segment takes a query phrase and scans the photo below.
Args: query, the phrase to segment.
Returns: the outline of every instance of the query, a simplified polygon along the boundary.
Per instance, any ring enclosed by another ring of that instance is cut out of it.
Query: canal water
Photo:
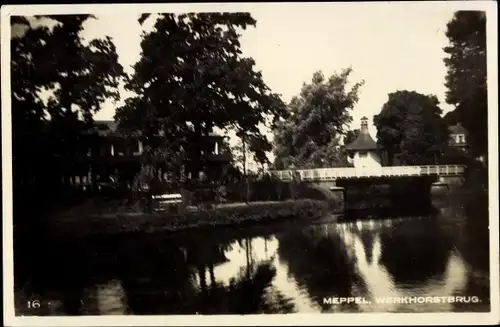
[[[359,216],[354,220],[340,221],[334,214],[315,221],[282,222],[264,226],[186,232],[174,236],[158,234],[103,237],[81,241],[56,242],[52,241],[31,248],[31,255],[16,254],[16,313],[24,315],[98,315],[131,314],[135,315],[206,314],[378,312],[489,312],[488,241],[488,219],[486,203],[469,205],[465,199],[457,198],[436,202],[437,212],[424,216],[368,218]]]

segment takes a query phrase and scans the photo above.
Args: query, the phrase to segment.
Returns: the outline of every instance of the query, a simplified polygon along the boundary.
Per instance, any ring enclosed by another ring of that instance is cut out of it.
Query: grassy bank
[[[313,219],[321,217],[328,212],[328,204],[324,201],[305,199],[296,200],[238,203],[216,206],[209,209],[198,209],[177,215],[160,213],[148,214],[137,212],[127,212],[93,213],[88,209],[81,208],[72,210],[72,214],[61,215],[53,221],[51,231],[54,235],[71,237],[80,236],[136,232],[152,233],[159,231],[176,231],[194,228],[241,225],[276,221],[282,219]]]

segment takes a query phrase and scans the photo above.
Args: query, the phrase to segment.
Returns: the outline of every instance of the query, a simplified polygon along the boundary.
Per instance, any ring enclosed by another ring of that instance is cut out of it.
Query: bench
[[[181,194],[177,193],[173,194],[166,194],[156,195],[152,196],[153,201],[155,204],[155,211],[164,211],[170,207],[175,206],[180,207],[183,203],[183,199]]]

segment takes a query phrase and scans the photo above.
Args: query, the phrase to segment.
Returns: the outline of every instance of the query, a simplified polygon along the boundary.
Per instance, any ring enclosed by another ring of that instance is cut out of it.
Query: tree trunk
[[[388,166],[393,166],[394,164],[394,152],[390,150],[387,150],[387,156],[388,162]]]
[[[249,195],[250,191],[249,188],[249,184],[247,170],[246,163],[247,165],[246,152],[246,136],[244,136],[242,137],[243,165],[243,172],[245,180],[245,202],[249,202]]]
[[[210,263],[209,268],[209,273],[210,277],[211,287],[215,287],[216,284],[214,270],[214,264],[212,263]]]
[[[251,257],[250,249],[249,240],[247,237],[245,240],[245,245],[246,263],[247,263],[246,270],[246,274],[247,278],[249,278],[251,273],[251,260],[250,255]]]
[[[203,292],[205,292],[207,289],[206,276],[206,272],[205,267],[200,265],[198,268],[198,270],[200,281],[200,287]]]
[[[192,159],[191,157],[192,163],[191,171],[192,175],[191,177],[196,183],[199,179],[199,174],[201,170],[201,156],[202,147],[201,149],[202,133],[202,127],[200,122],[195,122],[194,125],[195,130],[194,133],[193,146]]]

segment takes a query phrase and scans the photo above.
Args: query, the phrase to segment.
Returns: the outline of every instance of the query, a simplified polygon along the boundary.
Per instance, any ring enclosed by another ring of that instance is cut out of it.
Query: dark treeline
[[[61,186],[62,172],[74,165],[74,155],[79,151],[83,132],[92,125],[92,114],[98,111],[107,99],[112,98],[117,100],[119,96],[117,87],[124,71],[118,61],[115,46],[109,38],[91,40],[89,44],[84,44],[79,35],[85,21],[92,18],[89,14],[67,16],[11,17],[12,34],[11,38],[12,118],[13,180],[14,222],[18,227],[22,221],[28,219],[23,225],[35,224],[37,219],[42,219],[43,213],[66,202],[71,203],[75,197]],[[52,89],[52,95],[43,97],[41,92]],[[36,21],[45,23],[38,27],[30,26]]]

